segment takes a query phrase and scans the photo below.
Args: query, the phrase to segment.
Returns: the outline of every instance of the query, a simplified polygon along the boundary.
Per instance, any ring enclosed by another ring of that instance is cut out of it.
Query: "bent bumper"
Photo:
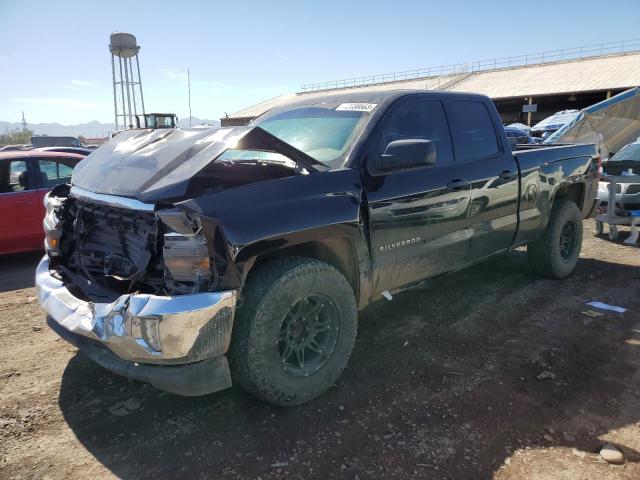
[[[72,295],[63,282],[50,274],[48,257],[44,256],[36,270],[36,284],[39,301],[53,321],[70,333],[86,338],[103,345],[124,361],[170,365],[192,363],[223,355],[227,352],[231,337],[236,299],[236,291],[210,292],[169,297],[146,294],[124,294],[112,303],[95,303],[82,300]]]
[[[204,395],[229,388],[232,384],[228,363],[224,355],[198,362],[180,365],[156,365],[142,364],[126,361],[120,358],[102,344],[93,341],[86,337],[68,331],[49,315],[47,321],[48,325],[65,340],[78,348],[81,352],[104,368],[116,374],[136,380],[149,383],[159,389],[180,395],[189,396],[195,396]]]

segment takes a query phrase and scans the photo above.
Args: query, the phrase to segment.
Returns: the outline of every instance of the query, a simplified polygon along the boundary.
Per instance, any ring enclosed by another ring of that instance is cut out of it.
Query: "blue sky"
[[[640,0],[596,1],[584,0],[520,2],[508,1],[312,1],[181,1],[125,2],[0,0],[0,120],[19,121],[23,109],[28,121],[73,124],[93,120],[113,122],[109,34],[113,31],[129,31],[138,37],[143,86],[147,111],[173,111],[182,118],[187,116],[186,68],[191,68],[193,116],[215,118],[281,94],[298,91],[301,84],[371,74],[514,55],[640,37]]]

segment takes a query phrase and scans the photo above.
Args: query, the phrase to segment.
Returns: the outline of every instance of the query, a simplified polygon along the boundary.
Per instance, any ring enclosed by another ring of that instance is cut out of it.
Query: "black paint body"
[[[218,289],[240,288],[252,268],[257,264],[281,255],[311,255],[331,263],[343,272],[352,285],[361,307],[374,300],[381,291],[396,291],[423,279],[459,269],[488,257],[531,242],[544,233],[555,198],[566,195],[580,204],[584,218],[590,215],[595,205],[598,177],[597,153],[593,145],[528,146],[513,153],[493,104],[487,97],[469,94],[405,91],[345,94],[301,101],[299,106],[324,101],[369,102],[378,104],[371,118],[339,169],[300,174],[278,167],[221,166],[215,160],[208,164],[203,160],[203,152],[220,155],[220,146],[197,144],[187,149],[199,159],[191,179],[185,172],[184,159],[189,151],[180,154],[177,160],[162,161],[160,170],[150,173],[147,180],[128,184],[126,188],[83,184],[82,179],[94,179],[97,173],[87,161],[73,182],[89,190],[135,197],[162,206],[170,204],[200,215],[217,257],[226,259]],[[378,154],[380,129],[394,108],[415,100],[434,100],[440,102],[449,118],[450,101],[470,99],[484,104],[488,110],[499,147],[499,153],[478,160],[458,161],[454,131],[452,162],[382,174],[375,173],[372,164]],[[207,186],[215,177],[234,188],[215,189]],[[156,133],[153,142],[161,152],[164,132]],[[116,181],[126,174],[116,170],[109,173]],[[140,160],[129,158],[124,163],[140,167]],[[204,133],[193,133],[195,140],[205,138]],[[240,132],[245,135],[252,129],[250,125]],[[172,175],[178,179],[173,183],[167,181]],[[186,137],[190,133],[169,133]]]

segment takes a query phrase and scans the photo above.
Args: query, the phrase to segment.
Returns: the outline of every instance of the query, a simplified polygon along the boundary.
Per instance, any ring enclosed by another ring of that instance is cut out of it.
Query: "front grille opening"
[[[71,274],[79,275],[102,287],[121,293],[139,292],[143,293],[166,294],[163,276],[164,268],[162,262],[162,238],[157,220],[153,212],[143,212],[91,203],[83,200],[75,200],[69,207],[68,216],[69,220],[63,232],[63,240],[66,244],[64,264]]]

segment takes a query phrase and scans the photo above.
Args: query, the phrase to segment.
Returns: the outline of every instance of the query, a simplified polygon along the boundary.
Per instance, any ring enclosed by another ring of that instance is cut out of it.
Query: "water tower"
[[[115,32],[111,34],[109,47],[111,54],[116,131],[135,127],[137,114],[145,114],[138,55],[140,48],[137,44],[136,37],[129,33]],[[135,70],[133,60],[135,57]]]

